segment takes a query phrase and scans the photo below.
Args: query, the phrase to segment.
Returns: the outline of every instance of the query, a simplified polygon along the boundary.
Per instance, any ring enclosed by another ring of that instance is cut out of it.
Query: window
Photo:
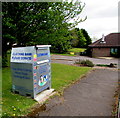
[[[110,52],[113,53],[117,53],[118,51],[118,49],[116,48],[111,48]]]
[[[118,51],[118,49],[116,47],[115,50],[116,54]]]
[[[113,53],[114,52],[114,48],[111,48],[110,52]]]

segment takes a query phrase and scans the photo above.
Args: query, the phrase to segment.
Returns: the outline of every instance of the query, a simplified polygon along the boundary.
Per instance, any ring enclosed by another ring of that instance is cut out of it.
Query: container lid
[[[42,48],[47,47],[51,47],[51,45],[36,45],[37,48]]]
[[[26,47],[22,47],[12,48],[11,55],[11,60],[9,61],[14,62],[27,63],[32,63],[33,61],[33,54],[35,54],[35,50],[34,46],[30,46]]]

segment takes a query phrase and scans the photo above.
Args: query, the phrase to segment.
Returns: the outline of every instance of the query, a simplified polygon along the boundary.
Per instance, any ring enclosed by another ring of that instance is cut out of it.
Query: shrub
[[[107,66],[110,67],[118,67],[116,65],[118,64],[111,63]]]
[[[96,64],[96,66],[107,67],[109,66],[106,64]]]
[[[81,64],[81,60],[79,59],[75,61],[75,64]]]
[[[81,62],[82,65],[86,66],[86,62],[87,61],[83,60]]]
[[[88,60],[80,60],[80,59],[76,61],[75,64],[80,64],[78,65],[83,66],[94,67],[94,65],[92,61]]]
[[[107,67],[117,67],[117,64],[113,63],[108,64],[110,65],[104,64],[96,64],[96,66]]]
[[[86,65],[89,67],[94,67],[94,65],[92,61],[88,60],[86,60]]]
[[[7,56],[3,56],[5,57],[1,57],[0,61],[2,61],[2,67],[7,67],[8,65],[8,63]]]

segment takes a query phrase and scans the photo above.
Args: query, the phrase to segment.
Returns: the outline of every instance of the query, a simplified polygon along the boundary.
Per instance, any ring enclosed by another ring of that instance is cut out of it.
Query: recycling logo
[[[39,79],[38,85],[41,86],[43,86],[47,83],[48,79],[47,75],[42,75],[44,76],[41,75]]]

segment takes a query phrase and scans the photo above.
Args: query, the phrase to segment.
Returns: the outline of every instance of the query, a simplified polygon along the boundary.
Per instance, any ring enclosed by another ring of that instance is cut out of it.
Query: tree
[[[70,31],[71,37],[70,36],[71,40],[71,43],[72,47],[76,47],[79,48],[87,46],[86,45],[86,39],[83,34],[81,30],[79,28],[75,28]]]
[[[79,14],[80,14],[82,10],[84,7],[85,6],[81,6],[79,2],[77,2],[73,4],[72,2],[68,3],[66,2],[62,2],[64,3],[54,3],[48,11],[50,15],[49,16],[49,24],[52,24],[50,25],[52,26],[48,25],[50,27],[46,30],[45,31],[45,33],[43,33],[44,31],[39,31],[42,32],[43,34],[41,37],[41,33],[38,33],[37,38],[39,43],[43,43],[43,39],[45,42],[47,38],[47,44],[52,44],[52,48],[51,46],[52,51],[57,52],[66,52],[70,47],[69,38],[69,34],[68,29],[72,28],[73,27],[79,23],[80,22],[84,21],[85,19],[84,20],[80,19],[78,21],[76,20],[72,23],[68,23],[71,19],[75,17]]]
[[[86,46],[86,40],[82,32],[81,31],[80,29],[77,33],[78,35],[79,43],[78,41],[78,46],[76,47],[81,48],[82,48]]]
[[[65,2],[31,2],[12,2],[3,2],[2,5],[2,10],[3,8],[2,14],[2,18],[3,34],[2,39],[3,47],[2,51],[3,55],[2,56],[3,60],[6,58],[7,50],[11,49],[11,48],[13,44],[17,44],[17,46],[23,46],[41,44],[51,44],[52,46],[52,50],[54,50],[58,52],[65,52],[70,47],[69,38],[68,39],[69,35],[68,29],[72,28],[78,24],[79,23],[85,20],[86,18],[82,20],[83,19],[76,19],[76,18],[82,11],[85,5],[82,5],[81,2],[75,1],[77,2],[69,2],[71,3]],[[73,23],[70,22],[71,19],[75,19]]]
[[[48,8],[47,5],[49,3],[28,3],[22,2],[24,3],[16,2],[15,3],[9,2],[3,2],[2,5],[3,9],[2,14],[3,14],[2,23],[3,25],[2,30],[3,28],[2,43],[3,47],[2,50],[3,66],[6,65],[7,54],[7,50],[11,49],[12,45],[16,43],[18,47],[19,46],[24,46],[29,45],[30,42],[34,39],[34,35],[33,35],[38,29],[39,31],[40,23],[44,21],[43,13],[42,11],[47,9]],[[38,18],[41,17],[43,18]]]
[[[92,41],[90,37],[85,29],[81,29],[81,31],[86,40],[86,46],[87,48],[89,44],[90,45],[92,42]]]
[[[78,39],[77,30],[75,29],[73,29],[69,31],[70,38],[70,42],[72,47],[77,47],[79,40]]]

